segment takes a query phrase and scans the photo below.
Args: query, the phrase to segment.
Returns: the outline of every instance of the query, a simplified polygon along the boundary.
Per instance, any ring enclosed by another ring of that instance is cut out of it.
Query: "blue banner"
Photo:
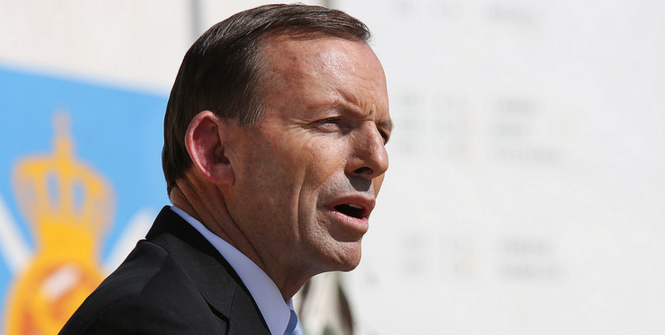
[[[55,334],[72,312],[109,271],[113,270],[144,233],[161,207],[169,202],[161,169],[162,125],[167,98],[163,96],[51,77],[0,68],[0,334]]]

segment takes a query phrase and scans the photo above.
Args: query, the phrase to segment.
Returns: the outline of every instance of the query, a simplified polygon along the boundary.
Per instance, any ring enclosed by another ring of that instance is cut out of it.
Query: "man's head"
[[[318,6],[296,5],[274,5],[262,6],[236,14],[210,28],[194,43],[185,56],[170,95],[164,122],[164,146],[162,156],[162,162],[169,194],[176,181],[191,165],[191,160],[185,147],[184,136],[190,121],[201,111],[209,110],[225,118],[236,120],[240,126],[254,125],[260,120],[263,109],[263,94],[266,88],[264,62],[261,51],[263,42],[273,36],[286,35],[306,37],[325,36],[339,37],[345,39],[367,42],[371,36],[367,27],[361,22],[343,12]]]
[[[368,227],[368,219],[388,165],[385,145],[392,129],[384,74],[380,62],[366,42],[368,33],[364,25],[343,13],[318,7],[290,5],[283,7],[262,7],[238,15],[255,19],[266,15],[266,11],[279,11],[282,28],[250,37],[257,40],[251,52],[242,51],[255,64],[239,72],[245,80],[230,82],[205,79],[214,75],[197,70],[197,75],[190,78],[195,88],[183,87],[178,82],[187,70],[181,70],[174,89],[189,92],[194,98],[172,93],[171,100],[186,98],[187,111],[177,110],[178,102],[170,101],[166,119],[165,168],[172,156],[168,153],[169,137],[180,136],[184,153],[190,161],[179,175],[173,175],[171,198],[175,205],[183,204],[212,231],[229,242],[255,262],[275,281],[285,297],[289,297],[311,276],[325,271],[353,269],[360,261],[360,242]],[[221,39],[224,31],[236,31],[228,25],[245,24],[233,17],[234,23],[221,23],[203,36],[196,44],[207,45],[206,38]],[[214,51],[202,52],[197,63],[212,63],[207,69],[225,68]],[[187,113],[179,119],[183,124],[172,125],[169,114]],[[313,20],[326,29],[299,29],[301,24],[309,25]],[[201,94],[211,94],[209,98],[201,98]],[[208,105],[202,104],[196,99],[204,99]],[[267,18],[263,26],[271,26]]]

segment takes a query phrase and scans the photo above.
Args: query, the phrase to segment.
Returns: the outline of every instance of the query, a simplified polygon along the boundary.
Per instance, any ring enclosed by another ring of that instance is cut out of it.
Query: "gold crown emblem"
[[[55,133],[53,153],[49,155],[36,155],[22,159],[16,164],[13,177],[14,191],[22,214],[33,227],[35,247],[33,260],[25,272],[15,277],[15,289],[11,291],[6,335],[28,334],[56,334],[74,311],[91,291],[102,281],[97,259],[98,241],[108,224],[113,221],[114,205],[114,195],[108,183],[88,165],[77,160],[74,154],[74,144],[70,137],[69,118],[66,113],[56,113],[54,117]]]

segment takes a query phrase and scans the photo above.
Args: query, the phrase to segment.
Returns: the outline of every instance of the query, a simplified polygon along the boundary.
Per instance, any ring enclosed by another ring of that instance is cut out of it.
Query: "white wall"
[[[45,0],[1,0],[0,5],[0,64],[46,73],[168,94],[184,54],[197,36],[209,27],[238,11],[263,4],[268,2],[253,0],[198,0],[199,13],[193,13],[192,1],[186,0],[98,0],[94,1],[74,0],[49,1]],[[194,17],[200,19],[198,25],[193,22]],[[316,1],[305,1],[311,4],[320,4]],[[202,31],[192,31],[198,26]]]

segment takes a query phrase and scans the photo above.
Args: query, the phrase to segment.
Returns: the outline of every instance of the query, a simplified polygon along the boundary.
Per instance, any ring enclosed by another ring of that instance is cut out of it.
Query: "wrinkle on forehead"
[[[324,37],[308,39],[295,38],[288,36],[278,36],[264,40],[262,51],[267,63],[267,69],[274,73],[280,71],[300,73],[310,76],[319,76],[325,74],[346,73],[360,75],[363,71],[355,63],[360,60],[364,69],[372,68],[382,75],[379,77],[366,79],[383,79],[383,70],[372,49],[365,42],[348,40],[335,37]],[[329,42],[337,42],[332,49]],[[372,59],[366,56],[373,55]]]
[[[274,88],[278,89],[304,82],[307,88],[314,83],[324,88],[327,84],[335,84],[335,81],[312,81],[312,79],[329,78],[334,78],[339,82],[351,81],[352,77],[361,79],[363,89],[386,92],[385,79],[385,74],[378,59],[369,45],[362,41],[355,41],[332,37],[322,37],[314,39],[304,39],[285,36],[278,36],[264,40],[263,52],[269,84]],[[349,101],[358,101],[361,99],[353,92],[338,92],[341,87],[328,87]]]

